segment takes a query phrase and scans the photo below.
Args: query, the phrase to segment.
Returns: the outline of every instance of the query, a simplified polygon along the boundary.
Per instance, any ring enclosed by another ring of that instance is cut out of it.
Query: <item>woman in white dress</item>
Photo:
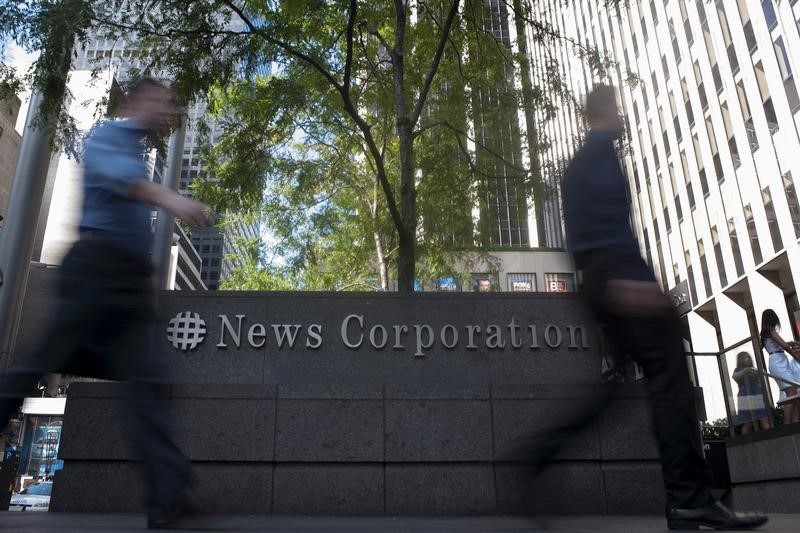
[[[800,359],[800,345],[793,341],[787,342],[783,340],[779,333],[780,329],[780,324],[778,316],[772,309],[767,309],[762,314],[760,334],[762,345],[769,355],[769,373],[778,378],[782,378],[793,382],[800,383],[800,373],[797,365],[790,364],[790,358]],[[800,410],[794,406],[788,405],[784,408],[784,425],[800,421]],[[781,391],[788,397],[798,395],[798,387],[785,381],[776,380]]]

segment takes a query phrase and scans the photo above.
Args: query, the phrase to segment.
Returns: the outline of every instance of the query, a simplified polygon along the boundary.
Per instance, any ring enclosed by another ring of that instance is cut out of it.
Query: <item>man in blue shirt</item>
[[[174,527],[188,511],[188,492],[192,478],[188,462],[169,436],[167,429],[168,408],[162,393],[167,380],[159,361],[151,355],[145,342],[155,313],[156,293],[149,253],[151,245],[150,214],[153,206],[161,207],[194,226],[206,222],[206,209],[204,205],[148,180],[143,157],[145,137],[167,133],[175,111],[172,91],[153,79],[143,78],[130,87],[126,103],[126,120],[110,121],[96,127],[85,144],[84,163],[84,202],[79,227],[80,237],[65,257],[59,272],[59,296],[53,321],[36,350],[0,379],[0,424],[4,425],[41,376],[48,372],[62,372],[132,382],[130,416],[125,418],[134,449],[143,459],[147,497],[148,526],[152,528]]]
[[[668,298],[662,293],[650,269],[642,258],[630,224],[630,193],[616,153],[615,143],[624,129],[613,86],[599,85],[587,96],[585,112],[590,128],[584,143],[565,170],[562,190],[567,242],[577,267],[583,274],[582,292],[617,352],[628,355],[642,366],[648,381],[655,431],[659,444],[667,504],[666,515],[670,529],[698,529],[701,525],[717,529],[754,529],[768,522],[765,516],[735,514],[711,497],[712,476],[703,454],[693,388],[689,375],[680,330],[680,324]],[[607,402],[610,396],[604,396],[582,411],[574,412],[553,435],[550,447],[539,459],[547,459],[584,425],[593,419]]]

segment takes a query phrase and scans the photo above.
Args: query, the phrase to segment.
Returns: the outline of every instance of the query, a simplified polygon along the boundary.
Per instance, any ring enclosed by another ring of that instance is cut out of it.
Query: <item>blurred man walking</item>
[[[616,351],[628,355],[642,366],[647,379],[666,492],[666,515],[670,529],[697,529],[702,526],[720,529],[754,529],[766,523],[767,517],[759,515],[736,515],[711,497],[711,473],[703,455],[693,389],[689,376],[678,319],[669,300],[661,291],[651,271],[642,258],[630,225],[630,202],[627,182],[619,163],[614,144],[624,129],[613,86],[597,86],[586,98],[585,112],[590,129],[583,145],[566,169],[563,184],[563,198],[568,249],[573,253],[576,268],[583,272],[583,294]],[[543,438],[547,445],[538,448],[535,458],[540,467],[583,426],[594,418],[611,397],[607,394],[600,401],[590,402],[583,411],[574,413],[569,421]]]
[[[147,495],[148,526],[152,528],[177,527],[188,512],[188,492],[192,476],[188,463],[167,432],[167,408],[161,390],[166,378],[159,362],[150,355],[146,342],[156,310],[156,294],[150,257],[151,237],[150,220],[151,206],[161,207],[194,226],[206,221],[206,207],[148,180],[143,156],[145,137],[166,133],[175,114],[172,91],[154,79],[142,78],[130,87],[125,106],[126,120],[109,121],[97,126],[85,144],[84,161],[84,198],[79,239],[67,254],[59,271],[58,300],[53,319],[36,350],[24,358],[0,379],[0,425],[6,423],[43,374],[58,371],[133,382],[130,393],[131,416],[127,418],[130,437],[143,462]]]

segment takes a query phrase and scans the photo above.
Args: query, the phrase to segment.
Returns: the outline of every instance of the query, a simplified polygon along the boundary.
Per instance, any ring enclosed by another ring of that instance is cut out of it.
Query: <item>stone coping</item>
[[[747,434],[738,435],[725,439],[726,446],[729,448],[791,436],[800,435],[800,423],[795,424],[786,425],[775,428],[759,431]]]

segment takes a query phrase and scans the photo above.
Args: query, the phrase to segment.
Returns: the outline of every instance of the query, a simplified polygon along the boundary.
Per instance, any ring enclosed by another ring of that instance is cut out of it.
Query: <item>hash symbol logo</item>
[[[204,320],[196,313],[186,311],[180,313],[170,320],[167,329],[167,340],[172,344],[174,348],[185,351],[195,349],[204,339],[206,332],[206,325]]]

